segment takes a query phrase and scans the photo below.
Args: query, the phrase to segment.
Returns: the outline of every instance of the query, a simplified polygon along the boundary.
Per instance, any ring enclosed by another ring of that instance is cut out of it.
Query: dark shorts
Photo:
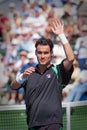
[[[8,93],[15,93],[16,95],[17,91],[12,89],[11,89],[9,86],[7,92]]]
[[[51,124],[53,125],[43,126],[39,126],[27,129],[30,130],[63,130],[62,125],[58,124]]]

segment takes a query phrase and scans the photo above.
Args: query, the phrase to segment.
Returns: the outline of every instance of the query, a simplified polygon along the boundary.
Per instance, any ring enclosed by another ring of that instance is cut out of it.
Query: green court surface
[[[12,111],[8,110],[10,111],[0,111],[0,130],[27,130],[26,117],[26,115],[25,110],[10,110]]]
[[[70,123],[71,129],[69,130],[87,130],[87,106],[80,106],[78,107],[73,107],[71,110],[71,119],[70,117],[71,125]],[[67,130],[66,127],[66,113],[64,113],[63,116],[63,122],[64,126],[63,130]]]
[[[25,110],[9,110],[7,111],[0,111],[0,130],[27,130],[26,118],[26,114]],[[72,108],[71,113],[71,130],[87,130],[87,106],[83,106],[85,107],[76,107]],[[66,119],[66,113],[65,108],[63,108],[64,112],[63,113],[63,122],[64,126],[63,130],[67,130],[66,127],[67,120]]]

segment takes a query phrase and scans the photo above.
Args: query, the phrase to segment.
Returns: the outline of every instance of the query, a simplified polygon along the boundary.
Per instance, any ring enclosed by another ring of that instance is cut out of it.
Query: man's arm
[[[11,89],[17,89],[21,87],[21,84],[16,81],[16,77],[12,82],[10,86]]]
[[[12,89],[17,89],[21,87],[21,83],[22,85],[26,80],[28,76],[34,72],[35,72],[35,68],[33,67],[31,67],[27,69],[22,73],[16,76],[16,77],[12,82],[10,86]]]
[[[52,30],[54,34],[58,35],[59,38],[62,43],[66,56],[66,60],[64,60],[63,64],[66,70],[70,70],[70,69],[72,66],[74,59],[74,54],[69,42],[66,37],[64,33],[64,27],[63,23],[56,19],[54,19]]]

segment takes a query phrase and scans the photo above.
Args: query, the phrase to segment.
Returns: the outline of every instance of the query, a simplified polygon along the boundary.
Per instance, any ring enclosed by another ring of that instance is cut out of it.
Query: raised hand
[[[52,22],[52,27],[51,28],[53,33],[57,35],[64,33],[64,26],[63,22],[62,22],[58,19],[54,19]]]

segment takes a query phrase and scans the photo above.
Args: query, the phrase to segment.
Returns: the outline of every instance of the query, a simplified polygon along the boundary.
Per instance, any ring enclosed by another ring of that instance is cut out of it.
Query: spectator
[[[9,56],[8,59],[9,57],[8,61],[12,61],[16,62],[18,59],[18,49],[17,51],[18,45],[18,41],[15,37],[14,39],[12,39],[10,47],[10,49],[6,51],[9,51]],[[7,56],[7,55],[6,54],[6,56]]]
[[[78,58],[79,66],[82,71],[84,69],[84,65],[87,59],[87,25],[83,25],[81,28],[81,36],[77,38],[76,43],[74,49],[76,52],[77,50]]]
[[[52,29],[51,29],[53,25],[52,23],[55,18],[56,18],[54,10],[53,9],[49,11],[48,14],[47,19],[46,17],[47,23],[47,25],[45,29],[45,33],[44,36],[48,38],[51,38],[54,43],[55,43],[55,39],[56,37],[54,33],[53,35]]]
[[[74,101],[81,101],[82,99],[81,99],[83,95],[84,97],[84,95],[87,91],[87,80],[83,85],[82,84],[80,88],[79,88],[77,93],[74,99]],[[87,100],[87,96],[86,94],[86,98]],[[83,99],[83,100],[84,100],[85,99]]]
[[[30,52],[31,50],[31,40],[30,42],[31,36],[31,29],[27,27],[23,27],[22,30],[22,39],[20,45],[18,47],[18,52],[22,51],[20,50],[26,50],[24,51]]]
[[[56,54],[57,58],[56,63],[59,64],[65,59],[63,58],[67,58],[66,57],[64,50],[64,49],[61,42],[57,36],[56,40],[56,44],[54,44],[53,52],[55,56]]]
[[[81,71],[78,77],[79,77],[78,82],[71,91],[70,91],[65,100],[66,102],[79,101],[83,93],[85,93],[87,90],[87,66],[85,66],[86,68]]]
[[[6,74],[6,68],[5,70],[6,66],[4,63],[4,56],[0,54],[0,95],[2,96],[6,89],[5,88],[5,84],[6,84],[8,80],[8,76]]]
[[[22,1],[21,10],[21,11],[20,15],[23,20],[24,20],[26,16],[30,16],[29,4],[28,1]]]
[[[8,39],[8,33],[10,29],[10,25],[9,20],[7,17],[8,16],[4,16],[6,15],[2,12],[0,12],[0,41],[5,41],[5,43]]]
[[[80,70],[78,62],[78,60],[74,60],[73,64],[74,70],[72,74],[71,79],[68,85],[64,88],[62,94],[63,100],[64,102],[66,98],[70,92],[75,86],[78,82],[79,79],[78,78],[79,75],[81,70]]]
[[[19,52],[19,60],[15,63],[14,67],[16,72],[16,74],[21,67],[22,69],[22,66],[25,66],[29,61],[27,57],[27,53],[28,54],[26,51],[23,51]],[[21,88],[17,91],[17,104],[19,104],[23,102],[24,94],[24,90],[25,89]]]
[[[9,11],[7,12],[7,16],[11,21],[13,18],[13,14],[15,13],[20,14],[18,10],[17,11],[16,6],[14,2],[10,2],[8,6]]]
[[[32,25],[33,31],[42,35],[44,35],[44,32],[46,24],[46,19],[44,15],[42,13],[42,9],[39,7],[35,7],[34,10],[34,17],[32,22],[33,24]]]
[[[19,52],[18,55],[19,56],[18,60],[15,64],[14,67],[15,65],[15,71],[17,72],[21,66],[27,63],[28,63],[27,52],[24,50],[23,50]]]
[[[6,94],[7,104],[9,105],[17,103],[16,102],[16,94],[17,94],[16,90],[13,90],[9,87],[12,81],[16,74],[14,67],[14,62],[13,61],[9,61],[7,68],[7,70],[6,74],[8,77],[8,81],[6,85],[7,89]]]
[[[78,15],[77,13],[78,17],[78,23],[79,29],[83,24],[87,24],[87,2],[84,0],[80,0],[79,6],[78,9],[78,13],[77,11]]]
[[[44,0],[53,7],[62,7],[63,5],[63,1],[59,0]]]
[[[18,35],[16,34],[21,34],[22,32],[22,19],[18,14],[16,11],[14,14],[13,12],[13,19],[10,20],[11,28],[9,33],[10,35],[10,39],[12,39],[16,37]]]
[[[50,5],[49,5],[45,2],[41,5],[42,13],[45,17],[46,18],[47,18],[49,11],[52,9]]]
[[[21,72],[22,74],[25,70],[26,69],[30,67],[35,67],[37,63],[35,62],[34,61],[34,54],[33,53],[29,53],[27,56],[28,58],[28,62],[27,63],[22,65],[18,71],[17,74],[18,76]],[[17,100],[17,104],[18,103],[21,104],[19,103],[24,104],[25,103],[24,98],[24,88],[22,87],[20,88],[19,88],[17,92],[18,92]]]

